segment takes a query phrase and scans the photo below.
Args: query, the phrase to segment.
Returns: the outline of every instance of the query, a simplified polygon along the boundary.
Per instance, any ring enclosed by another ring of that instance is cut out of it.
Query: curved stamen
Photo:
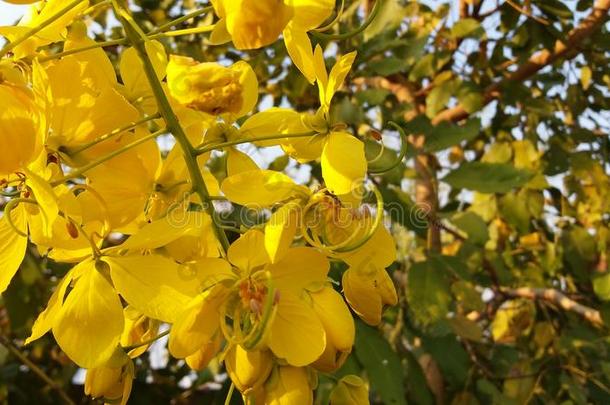
[[[407,152],[408,142],[407,136],[403,128],[394,122],[391,121],[387,123],[393,127],[399,132],[401,139],[401,148],[396,160],[389,165],[382,168],[369,170],[369,173],[374,174],[382,174],[387,172],[393,169],[399,165],[405,157]],[[368,162],[370,164],[377,160],[383,152],[383,142],[382,145],[382,150],[378,156],[374,159]]]
[[[7,220],[7,222],[12,229],[19,235],[23,237],[28,237],[27,228],[25,232],[17,228],[15,224],[11,215],[13,209],[17,207],[18,204],[22,203],[26,203],[35,205],[39,205],[34,199],[26,198],[15,198],[8,202],[4,209],[4,216]]]
[[[327,34],[319,32],[312,32],[312,36],[313,35],[321,39],[328,40],[341,40],[348,39],[361,33],[371,24],[378,14],[381,8],[381,4],[384,0],[376,0],[375,4],[368,17],[362,25],[352,31],[340,34]]]

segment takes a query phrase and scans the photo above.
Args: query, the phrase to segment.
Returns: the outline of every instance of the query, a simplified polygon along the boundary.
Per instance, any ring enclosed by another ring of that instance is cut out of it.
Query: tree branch
[[[579,315],[596,326],[603,326],[604,324],[600,312],[592,308],[583,305],[569,298],[564,294],[554,289],[536,288],[522,287],[517,289],[503,288],[500,290],[503,295],[513,298],[523,298],[544,301],[551,303],[567,311],[573,312]]]
[[[553,51],[546,49],[541,51],[534,55],[514,72],[504,79],[487,87],[484,92],[484,105],[501,96],[499,90],[507,83],[515,81],[520,82],[525,80],[547,66],[562,58],[572,58],[578,54],[577,50],[580,44],[596,30],[607,20],[610,7],[610,0],[597,0],[590,14],[574,29],[569,33],[565,41],[557,41]],[[470,115],[461,104],[445,110],[436,115],[432,121],[433,125],[445,121],[460,121],[466,118]]]

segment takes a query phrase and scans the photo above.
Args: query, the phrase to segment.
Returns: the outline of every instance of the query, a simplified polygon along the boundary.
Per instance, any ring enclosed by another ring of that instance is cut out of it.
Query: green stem
[[[310,131],[310,132],[294,134],[278,134],[248,138],[246,138],[220,143],[212,144],[208,145],[204,145],[200,147],[195,150],[196,154],[199,155],[203,154],[215,149],[221,149],[227,147],[234,146],[239,144],[250,143],[260,141],[290,138],[306,137],[318,134],[314,131]]]
[[[22,353],[5,337],[0,335],[0,344],[6,348],[10,353],[18,359],[50,387],[57,392],[63,401],[67,404],[72,405],[76,405],[75,403],[60,386],[41,369],[36,364],[31,361]]]
[[[161,129],[124,146],[123,147],[112,152],[105,156],[94,161],[71,172],[62,178],[50,183],[54,187],[65,182],[65,181],[79,177],[86,172],[109,160],[110,160],[126,151],[138,146],[167,132],[167,129]]]
[[[4,47],[0,52],[0,58],[3,57],[17,46],[22,43],[29,38],[35,35],[42,30],[63,16],[69,11],[84,0],[74,0],[66,6],[60,10],[50,18],[29,30],[21,37],[16,40],[11,42]]]
[[[166,123],[168,131],[172,134],[182,149],[184,158],[191,180],[193,190],[199,197],[206,211],[211,217],[215,235],[226,252],[230,245],[227,237],[224,231],[218,225],[216,219],[215,210],[201,172],[197,162],[197,151],[190,142],[171,106],[160,81],[157,76],[152,63],[146,51],[144,44],[148,39],[145,35],[143,37],[134,26],[135,22],[124,9],[121,13],[120,7],[117,2],[117,0],[113,0],[113,6],[117,17],[124,28],[127,37],[138,54],[143,63],[144,70],[158,105],[159,111]]]
[[[193,32],[185,30],[180,30],[173,32],[164,32],[168,29],[198,15],[205,13],[212,7],[210,6],[199,10],[167,23],[151,31],[148,35],[148,39],[156,39],[171,36],[175,36],[192,34]],[[43,57],[38,58],[39,62],[43,63],[52,60],[90,50],[99,48],[120,45],[128,44],[128,38],[120,38],[118,39],[95,43],[84,47],[76,48]]]
[[[212,10],[213,8],[212,6],[208,6],[203,8],[189,13],[179,18],[173,20],[154,29],[149,32],[149,36],[160,32],[164,32],[168,29],[177,25],[181,24],[181,23],[206,13]]]
[[[163,337],[168,335],[171,331],[169,329],[165,331],[152,338],[142,342],[132,345],[128,346],[124,346],[123,349],[127,352],[140,347],[149,345],[153,343]]]
[[[160,118],[160,114],[155,114],[151,116],[145,117],[137,121],[132,122],[122,127],[115,129],[109,133],[105,134],[90,142],[73,149],[68,149],[67,151],[69,155],[75,155],[84,151],[102,142],[126,131],[128,131],[137,127],[140,125],[155,119]]]
[[[86,51],[99,48],[125,44],[128,40],[125,38],[118,39],[101,42],[98,42],[94,44],[83,47],[77,48],[72,49],[47,56],[38,58],[38,61],[42,63],[52,60],[61,58],[67,56]]]
[[[311,31],[312,35],[321,39],[328,40],[343,40],[351,38],[363,32],[374,20],[378,14],[381,8],[381,3],[385,0],[376,0],[375,4],[368,17],[362,25],[355,29],[355,30],[340,34],[324,34],[326,33]]]
[[[231,401],[235,387],[234,383],[231,383],[227,396],[225,400],[224,405],[228,405],[232,402]]]

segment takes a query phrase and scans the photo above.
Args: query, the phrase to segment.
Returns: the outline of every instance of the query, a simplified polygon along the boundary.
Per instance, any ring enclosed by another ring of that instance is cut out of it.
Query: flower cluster
[[[118,2],[111,3],[127,34],[120,54],[118,76],[108,55],[87,34],[88,1],[36,1],[18,25],[0,28],[0,33],[9,41],[0,64],[0,188],[7,201],[0,223],[0,291],[6,290],[30,246],[53,261],[71,265],[34,324],[27,344],[51,331],[60,348],[79,366],[87,369],[86,394],[112,402],[127,402],[135,370],[134,362],[160,335],[160,326],[169,325],[169,352],[196,370],[205,368],[214,357],[223,362],[229,376],[248,404],[311,404],[318,372],[331,373],[343,365],[355,341],[355,324],[351,310],[369,325],[380,324],[384,306],[396,304],[397,296],[386,269],[396,258],[394,243],[384,224],[382,196],[368,183],[364,142],[330,117],[332,97],[340,89],[355,61],[356,53],[341,54],[328,72],[321,46],[312,49],[307,33],[332,16],[335,1],[263,0],[212,0],[218,20],[210,34],[213,44],[232,40],[237,49],[263,48],[282,34],[292,60],[308,80],[318,86],[320,106],[317,112],[299,112],[283,107],[250,114],[258,103],[257,75],[245,60],[229,65],[178,56],[136,25],[128,10]],[[298,162],[321,161],[323,183],[313,188],[301,185],[282,172],[262,169],[246,154],[234,147],[245,142],[262,147],[277,145]],[[213,202],[224,198],[233,204],[271,212],[265,225],[226,233]],[[334,404],[368,403],[366,384],[354,375],[340,380],[331,398]],[[220,184],[207,167],[213,150],[226,153],[227,176]],[[344,262],[340,288],[329,279],[330,262]],[[156,138],[171,135],[177,141],[169,151],[161,150]],[[63,52],[51,54],[47,45],[63,43]]]

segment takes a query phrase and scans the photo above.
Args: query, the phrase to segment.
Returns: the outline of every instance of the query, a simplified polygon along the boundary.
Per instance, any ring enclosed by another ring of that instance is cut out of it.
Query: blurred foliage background
[[[369,380],[374,404],[610,404],[610,275],[608,264],[610,209],[610,42],[607,0],[468,0],[432,1],[383,0],[381,12],[365,32],[346,40],[332,40],[315,34],[312,39],[325,47],[330,66],[334,55],[357,49],[359,55],[346,85],[334,101],[333,116],[367,141],[369,158],[381,151],[377,133],[383,133],[384,145],[380,167],[396,158],[400,138],[387,123],[395,120],[409,133],[408,155],[401,165],[373,179],[383,192],[400,258],[389,268],[399,291],[400,305],[387,310],[383,325],[378,330],[359,323],[356,345],[347,363],[336,375],[360,374]],[[25,348],[20,347],[59,277],[67,270],[41,257],[32,249],[0,304],[0,402],[8,404],[58,404],[64,394],[77,403],[88,403],[82,392],[82,376],[48,336]],[[230,46],[208,46],[205,34],[162,39],[168,50],[204,61],[249,61],[258,75],[261,95],[259,109],[282,105],[304,111],[317,109],[317,91],[288,62],[282,41],[258,51],[240,52]],[[169,358],[161,342],[139,360],[130,404],[223,404],[228,385],[218,364],[196,375],[182,362]],[[204,1],[137,0],[133,4],[139,24],[150,29],[208,4]],[[251,146],[244,149],[265,166],[290,173],[305,183],[322,177],[319,165],[299,165],[274,149],[258,150]],[[334,32],[347,32],[361,25],[375,1],[347,1]],[[89,28],[98,42],[123,37],[121,29],[103,6]],[[316,403],[326,403],[333,380],[322,376],[317,390]],[[209,163],[219,180],[225,176],[221,153]],[[182,24],[184,28],[213,22],[211,13]],[[116,63],[119,47],[106,47]],[[338,280],[343,269],[335,268],[332,273]]]

